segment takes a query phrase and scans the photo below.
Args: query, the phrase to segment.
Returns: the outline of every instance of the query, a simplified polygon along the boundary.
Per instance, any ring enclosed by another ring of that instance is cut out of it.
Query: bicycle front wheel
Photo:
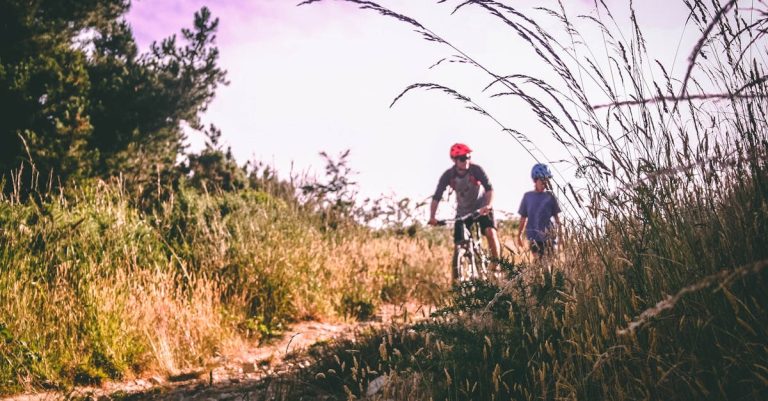
[[[485,280],[490,278],[491,274],[488,269],[490,262],[488,255],[483,247],[478,243],[475,244],[474,257],[475,255],[475,266],[477,270],[475,272],[479,278]]]
[[[463,246],[457,246],[454,251],[452,266],[452,277],[455,282],[462,282],[470,280],[476,272],[474,253],[465,247]]]

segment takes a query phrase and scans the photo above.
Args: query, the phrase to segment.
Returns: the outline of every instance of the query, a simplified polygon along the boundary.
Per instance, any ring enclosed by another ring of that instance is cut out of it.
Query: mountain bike
[[[490,260],[486,251],[483,247],[478,223],[476,221],[481,214],[477,211],[453,219],[439,220],[437,224],[443,226],[450,222],[454,222],[454,252],[452,260],[452,277],[455,282],[463,282],[475,279],[486,279],[488,274],[488,268]]]

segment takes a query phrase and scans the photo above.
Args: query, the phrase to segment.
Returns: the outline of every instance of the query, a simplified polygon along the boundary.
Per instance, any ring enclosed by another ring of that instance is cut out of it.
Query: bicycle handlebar
[[[444,226],[449,222],[464,221],[469,220],[473,220],[477,218],[481,215],[479,209],[459,217],[453,218],[455,219],[448,219],[438,220],[436,225],[439,226]]]

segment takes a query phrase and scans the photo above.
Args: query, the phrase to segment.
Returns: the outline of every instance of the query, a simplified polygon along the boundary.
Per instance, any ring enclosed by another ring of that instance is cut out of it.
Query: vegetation
[[[200,365],[217,352],[225,353],[252,340],[260,340],[280,332],[286,322],[309,318],[366,317],[382,302],[400,302],[413,298],[433,303],[447,283],[447,273],[433,267],[446,265],[449,255],[447,236],[387,235],[354,224],[326,231],[317,212],[253,188],[234,192],[204,193],[182,185],[148,213],[138,210],[119,182],[94,181],[60,195],[47,196],[40,202],[20,203],[12,197],[0,201],[0,249],[2,272],[0,279],[0,334],[4,338],[0,353],[0,390],[7,392],[23,388],[95,383],[149,370],[175,374],[184,369]]]
[[[766,122],[768,80],[761,60],[767,10],[753,9],[748,19],[734,1],[685,1],[701,34],[683,79],[673,79],[667,66],[653,62],[634,12],[626,35],[603,2],[595,2],[597,13],[578,26],[562,7],[531,16],[496,1],[462,1],[455,11],[478,7],[519,35],[556,78],[549,80],[494,71],[416,21],[367,1],[347,0],[408,24],[433,42],[457,53],[446,60],[462,62],[488,74],[492,99],[513,98],[526,106],[572,156],[573,182],[558,173],[559,196],[571,217],[559,256],[539,264],[521,258],[501,261],[507,276],[499,281],[466,283],[432,319],[411,327],[397,327],[313,350],[314,363],[268,396],[391,399],[614,399],[768,399],[768,294],[764,289],[768,275],[768,134]],[[168,40],[138,57],[128,27],[118,19],[128,5],[114,2],[0,2],[0,27],[15,45],[0,49],[0,97],[15,109],[3,123],[2,169],[5,175],[0,216],[0,392],[101,382],[148,370],[172,373],[204,363],[207,357],[277,333],[291,319],[368,317],[380,302],[418,298],[435,303],[447,280],[451,239],[442,233],[404,224],[406,200],[389,205],[381,199],[360,207],[343,153],[338,159],[326,155],[326,181],[282,180],[258,163],[240,168],[218,142],[220,131],[210,126],[206,149],[180,163],[183,121],[192,124],[225,76],[217,66],[212,34],[217,24],[204,9],[197,15],[194,30],[183,34],[190,48]],[[442,90],[495,122],[539,160],[547,160],[534,142],[457,90],[433,83],[417,83],[404,90]],[[594,52],[579,30],[596,28],[606,47]],[[142,92],[124,112],[111,102],[127,90]],[[41,177],[63,177],[56,191],[39,185]],[[393,229],[374,230],[360,223],[393,220]],[[543,20],[562,23],[562,33],[544,30]],[[133,155],[154,155],[148,170]],[[107,178],[124,171],[124,179]]]
[[[206,7],[195,14],[194,28],[182,30],[183,43],[174,36],[152,45],[149,54],[139,54],[130,27],[122,16],[130,6],[127,0],[52,1],[42,0],[29,1],[3,0],[0,4],[0,32],[6,43],[0,50],[0,102],[4,108],[4,117],[0,123],[0,174],[10,178],[13,170],[26,182],[35,179],[58,186],[77,179],[122,175],[130,187],[146,186],[161,171],[173,177],[177,158],[183,152],[184,124],[200,130],[199,115],[212,99],[217,86],[226,83],[225,73],[218,65],[218,51],[214,43],[218,20],[213,18]],[[9,178],[3,190],[8,194],[12,183]]]
[[[499,88],[495,97],[513,97],[524,103],[573,157],[572,164],[581,179],[569,183],[557,178],[561,199],[573,217],[559,257],[542,263],[504,262],[507,278],[499,283],[475,283],[457,292],[452,306],[435,315],[434,320],[409,328],[397,328],[316,352],[317,363],[298,375],[308,385],[284,392],[286,400],[309,395],[343,399],[447,399],[451,400],[540,399],[681,399],[761,400],[768,397],[767,294],[764,289],[768,278],[768,170],[767,91],[763,58],[765,10],[750,9],[748,18],[734,1],[718,2],[684,1],[701,33],[683,80],[676,80],[647,52],[641,26],[632,11],[628,36],[616,28],[627,25],[615,19],[603,2],[595,2],[597,13],[584,19],[588,24],[578,28],[562,6],[559,10],[539,9],[540,15],[532,16],[495,1],[467,1],[456,7],[456,15],[469,8],[480,8],[514,31],[555,74],[555,81],[506,73],[482,64],[415,20],[369,2],[350,1],[407,24],[428,39],[457,53],[448,59],[474,66],[489,75],[488,89]],[[533,142],[457,90],[433,83],[417,83],[406,89],[442,90],[497,123],[505,133],[510,133],[539,160],[547,160]],[[579,31],[596,27],[605,39],[605,49],[591,49]],[[553,18],[564,26],[563,35],[543,29],[540,21]],[[607,61],[593,56],[606,53]]]
[[[219,85],[228,83],[219,65],[215,38],[218,22],[205,7],[195,14],[193,27],[152,45],[150,52],[140,55],[124,14],[131,3],[125,0],[47,1],[0,0],[0,31],[6,44],[0,50],[0,101],[5,109],[0,124],[0,357],[0,394],[29,389],[91,384],[150,371],[172,374],[204,363],[207,358],[277,334],[287,322],[310,318],[369,318],[381,302],[402,302],[416,297],[433,303],[447,286],[448,247],[444,233],[423,233],[403,215],[410,201],[373,200],[371,206],[356,201],[352,171],[346,164],[347,152],[336,159],[324,153],[327,175],[323,181],[301,178],[279,179],[275,171],[256,161],[241,167],[220,143],[221,131],[212,125],[204,129],[199,120]],[[199,153],[184,152],[185,126],[204,131],[209,141]],[[361,223],[385,217],[394,229],[374,230]]]

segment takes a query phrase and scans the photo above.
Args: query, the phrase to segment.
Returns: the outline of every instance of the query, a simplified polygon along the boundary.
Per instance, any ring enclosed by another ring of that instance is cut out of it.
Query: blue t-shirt
[[[543,241],[547,240],[546,233],[553,225],[552,218],[561,212],[557,201],[554,195],[550,192],[546,191],[542,192],[530,191],[525,194],[522,200],[518,213],[523,217],[527,217],[526,235],[529,240]]]

